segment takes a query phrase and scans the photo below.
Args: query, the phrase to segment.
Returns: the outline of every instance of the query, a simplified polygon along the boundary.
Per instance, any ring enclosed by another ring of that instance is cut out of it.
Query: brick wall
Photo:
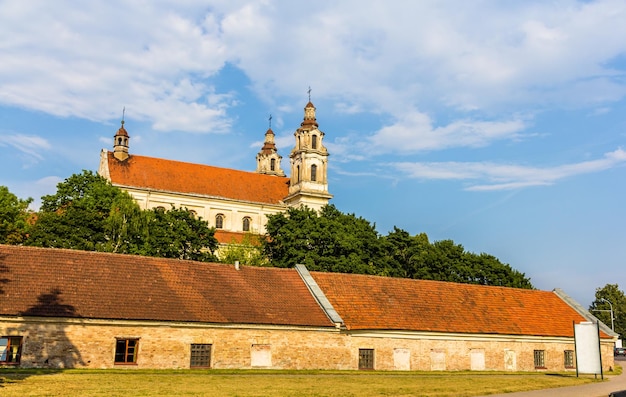
[[[545,350],[546,371],[564,371],[564,350],[574,350],[573,339],[505,338],[432,334],[411,334],[397,335],[348,333],[334,329],[317,329],[278,327],[274,328],[225,326],[200,326],[196,324],[182,324],[86,320],[82,321],[58,322],[47,320],[12,321],[5,319],[0,324],[0,335],[23,336],[21,367],[149,368],[162,369],[190,368],[190,344],[211,344],[211,368],[250,368],[253,348],[271,356],[271,369],[358,369],[359,349],[374,349],[374,368],[378,370],[465,370],[469,369],[535,371],[533,350]],[[117,338],[138,339],[137,363],[132,365],[115,365],[114,358]],[[602,343],[603,368],[606,372],[614,365],[611,343]],[[268,356],[262,356],[261,361],[266,360]],[[264,351],[269,345],[269,352]]]

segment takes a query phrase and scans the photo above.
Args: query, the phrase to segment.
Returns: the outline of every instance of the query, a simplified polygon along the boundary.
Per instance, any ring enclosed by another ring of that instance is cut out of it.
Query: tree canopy
[[[613,322],[614,330],[623,337],[626,333],[626,297],[623,291],[619,289],[618,284],[606,284],[603,288],[596,288],[595,297],[588,310],[601,321],[608,326],[612,327],[611,314],[611,306],[613,311]]]
[[[191,212],[183,208],[174,208],[167,210],[156,208],[145,212],[146,218],[145,232],[140,238],[134,253],[150,256],[173,258],[201,261],[215,261],[216,259],[213,253],[216,249],[218,244],[214,236],[214,229],[208,227],[207,222],[194,216]]]
[[[268,216],[268,221],[266,227],[268,239],[262,241],[264,252],[274,267],[291,267],[298,263],[306,265],[310,270],[319,270],[335,272],[370,274],[384,274],[383,270],[375,263],[374,259],[380,257],[381,245],[378,234],[373,226],[367,221],[352,214],[343,214],[331,205],[322,208],[319,214],[315,211],[306,207],[298,208],[289,208],[286,212]]]
[[[213,253],[217,246],[213,228],[209,228],[207,222],[196,218],[187,210],[183,208],[168,210],[141,210],[129,194],[111,185],[109,181],[90,171],[83,171],[80,175],[76,173],[57,185],[57,192],[52,195],[43,196],[41,209],[25,243],[36,246],[122,253],[206,261],[215,260]]]
[[[274,266],[291,267],[299,263],[305,264],[309,269],[322,271],[369,274],[411,278],[524,288],[533,288],[529,279],[522,273],[501,262],[493,256],[485,253],[477,254],[465,251],[462,245],[456,244],[450,239],[430,243],[425,233],[412,236],[407,232],[396,227],[386,236],[381,236],[370,222],[353,214],[343,214],[331,204],[322,208],[319,213],[309,208],[290,208],[287,212],[268,216],[267,239],[262,241],[263,251]]]
[[[232,264],[236,262],[252,266],[272,266],[263,253],[261,247],[261,241],[262,236],[250,233],[246,233],[240,242],[233,239],[226,245],[220,248],[219,255],[220,262]]]
[[[28,228],[28,219],[30,215],[28,207],[32,201],[32,197],[25,200],[20,199],[15,195],[9,191],[8,187],[4,186],[0,186],[0,244],[19,244],[26,240]]]

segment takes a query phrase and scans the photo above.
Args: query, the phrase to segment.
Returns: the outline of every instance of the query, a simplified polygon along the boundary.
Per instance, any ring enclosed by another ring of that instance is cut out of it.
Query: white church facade
[[[216,238],[223,244],[241,241],[245,233],[264,234],[267,216],[285,211],[289,207],[305,206],[318,210],[329,202],[332,197],[328,190],[328,152],[323,143],[324,135],[316,121],[316,107],[309,101],[304,109],[304,120],[294,133],[295,145],[290,154],[290,175],[286,176],[281,167],[281,157],[278,153],[271,127],[265,132],[265,143],[256,157],[256,172],[251,172],[137,155],[130,153],[129,148],[130,137],[124,126],[124,121],[114,137],[113,152],[102,149],[98,173],[116,186],[128,192],[136,201],[142,209],[184,207],[208,222],[210,227],[216,227]]]

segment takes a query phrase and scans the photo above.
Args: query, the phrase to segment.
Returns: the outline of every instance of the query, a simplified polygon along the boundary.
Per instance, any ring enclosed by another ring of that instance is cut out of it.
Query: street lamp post
[[[612,331],[614,331],[614,320],[612,303],[606,299],[604,298],[600,298],[600,301],[603,301],[609,304],[610,306],[611,325]]]

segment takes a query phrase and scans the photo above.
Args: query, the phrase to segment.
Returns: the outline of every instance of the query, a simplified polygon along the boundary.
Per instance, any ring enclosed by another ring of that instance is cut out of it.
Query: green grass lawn
[[[474,372],[386,372],[318,371],[186,370],[69,370],[57,371],[0,369],[0,396],[216,396],[225,397],[280,396],[311,396],[315,397],[346,396],[362,397],[377,396],[478,396],[509,392],[577,385],[597,381],[588,376],[578,378],[573,374]]]

